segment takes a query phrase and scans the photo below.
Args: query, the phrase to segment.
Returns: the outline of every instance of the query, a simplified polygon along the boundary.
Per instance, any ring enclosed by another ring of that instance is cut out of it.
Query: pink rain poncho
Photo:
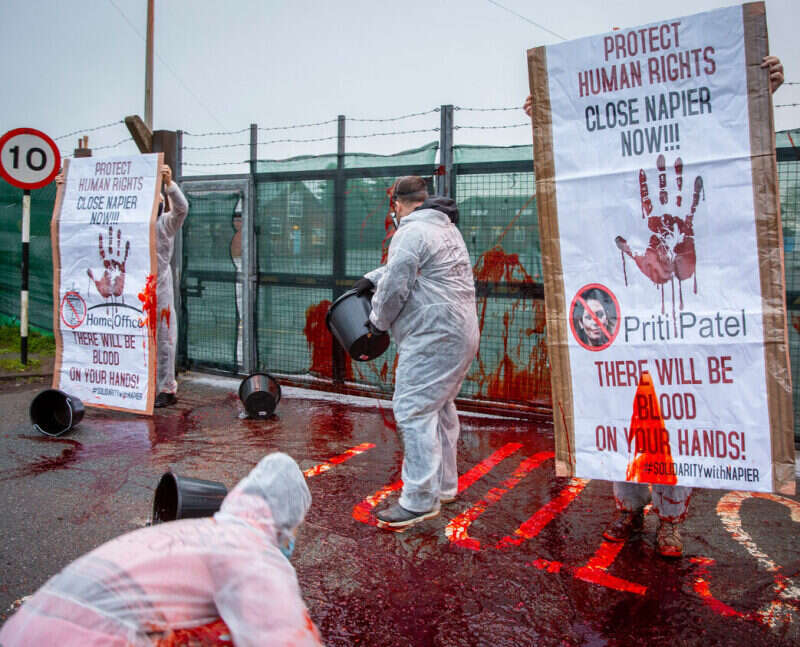
[[[213,518],[179,520],[145,528],[117,537],[73,562],[46,583],[6,623],[0,632],[0,646],[9,647],[48,645],[90,647],[145,646],[174,644],[180,632],[224,621],[233,644],[240,646],[288,645],[299,647],[322,644],[304,604],[294,569],[279,548],[302,521],[312,499],[299,467],[288,455],[276,453],[266,457],[230,492]]]

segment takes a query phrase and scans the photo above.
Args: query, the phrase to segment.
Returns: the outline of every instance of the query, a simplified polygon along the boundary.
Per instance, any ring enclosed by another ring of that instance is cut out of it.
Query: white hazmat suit
[[[301,597],[295,570],[279,548],[302,521],[312,501],[304,476],[294,460],[285,454],[275,453],[266,457],[228,494],[214,518],[186,519],[151,526],[118,537],[76,560],[42,586],[5,624],[0,632],[2,647],[26,647],[32,645],[57,645],[61,647],[150,646],[168,642],[174,632],[199,627],[223,619],[236,646],[293,645],[302,646],[322,644]]]
[[[479,335],[472,268],[468,252],[460,233],[446,213],[447,205],[454,210],[454,203],[446,198],[433,198],[400,220],[399,226],[391,241],[386,265],[364,276],[376,285],[370,318],[375,328],[391,331],[399,352],[393,401],[393,411],[404,445],[402,473],[403,489],[398,503],[406,510],[420,513],[430,511],[439,505],[439,499],[454,497],[457,491],[456,449],[460,428],[454,401],[478,349]]]
[[[177,339],[177,317],[175,311],[173,278],[170,263],[174,247],[174,240],[188,213],[188,204],[185,197],[176,183],[172,180],[165,190],[171,206],[170,210],[162,213],[156,224],[156,244],[158,263],[157,299],[158,304],[157,349],[157,394],[162,393],[176,394],[177,384],[175,378],[175,358]]]

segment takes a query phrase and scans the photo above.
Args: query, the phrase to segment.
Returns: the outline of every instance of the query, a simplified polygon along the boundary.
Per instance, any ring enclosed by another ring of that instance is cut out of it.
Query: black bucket
[[[239,397],[244,406],[249,418],[264,418],[272,415],[281,397],[281,389],[277,380],[267,373],[255,373],[242,380],[239,387]]]
[[[168,471],[161,478],[155,492],[153,505],[152,518],[153,524],[187,518],[209,517],[219,510],[223,500],[227,494],[227,489],[223,483],[179,476]]]
[[[35,429],[49,436],[58,436],[70,430],[82,420],[85,412],[84,406],[80,399],[55,389],[48,389],[38,394],[30,404],[30,418]]]
[[[366,292],[359,296],[355,290],[350,290],[334,301],[326,316],[326,326],[353,359],[359,361],[367,361],[377,358],[385,352],[390,343],[390,338],[387,332],[381,335],[370,335],[367,324],[371,310],[371,292]]]

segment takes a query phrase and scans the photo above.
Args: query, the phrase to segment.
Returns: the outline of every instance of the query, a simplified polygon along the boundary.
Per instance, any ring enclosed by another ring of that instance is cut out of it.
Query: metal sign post
[[[60,169],[61,161],[59,150],[52,139],[40,131],[29,128],[19,128],[7,132],[0,139],[0,176],[14,186],[23,190],[22,209],[22,242],[20,316],[20,332],[21,364],[27,364],[28,347],[29,291],[28,281],[29,269],[30,215],[31,190],[40,188],[50,183],[55,177]]]

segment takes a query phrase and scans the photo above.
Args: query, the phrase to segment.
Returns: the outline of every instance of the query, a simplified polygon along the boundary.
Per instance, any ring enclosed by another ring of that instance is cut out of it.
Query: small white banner
[[[155,385],[156,277],[155,226],[161,153],[103,158],[77,158],[65,164],[65,183],[59,189],[51,228],[54,264],[54,327],[58,344],[53,387],[80,398],[85,405],[152,414]]]

